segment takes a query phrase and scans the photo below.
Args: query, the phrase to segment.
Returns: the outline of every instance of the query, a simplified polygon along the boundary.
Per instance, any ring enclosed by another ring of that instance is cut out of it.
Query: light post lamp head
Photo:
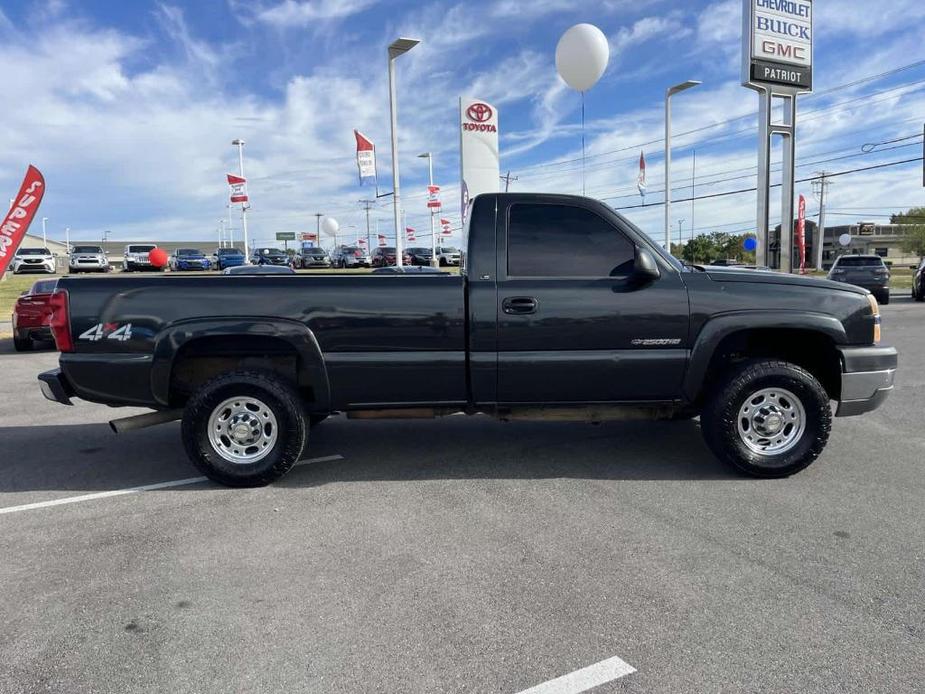
[[[426,152],[418,155],[416,156],[419,158],[429,158],[431,157],[431,153],[430,152]]]
[[[667,91],[667,95],[670,96],[687,90],[702,84],[702,81],[696,80],[689,80],[674,86],[670,87]]]
[[[245,144],[245,140],[237,138],[231,142],[232,145],[237,146],[242,146]]]
[[[394,59],[410,50],[420,43],[420,40],[416,39],[402,37],[395,40],[389,45],[388,50],[389,58]]]

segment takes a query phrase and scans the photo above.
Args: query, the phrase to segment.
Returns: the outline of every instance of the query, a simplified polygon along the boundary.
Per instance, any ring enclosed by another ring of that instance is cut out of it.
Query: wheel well
[[[796,364],[811,373],[823,386],[832,400],[840,399],[841,377],[841,359],[833,340],[824,334],[810,330],[792,329],[751,329],[735,332],[725,337],[716,348],[705,375],[704,386],[714,382],[730,365],[754,358],[772,358]]]
[[[284,339],[270,336],[248,335],[224,335],[192,339],[183,345],[172,362],[169,397],[171,406],[182,406],[194,391],[204,383],[221,374],[242,369],[268,371],[286,380],[296,387],[308,403],[314,400],[314,393],[311,387],[299,383],[299,355],[295,347]]]

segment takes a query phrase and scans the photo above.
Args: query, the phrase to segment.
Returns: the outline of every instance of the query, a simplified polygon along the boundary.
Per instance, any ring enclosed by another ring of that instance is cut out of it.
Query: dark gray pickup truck
[[[310,440],[310,425],[337,411],[354,418],[431,417],[455,413],[487,413],[502,419],[539,418],[597,421],[642,418],[678,419],[699,416],[706,442],[716,455],[755,477],[783,477],[805,468],[821,454],[829,435],[834,401],[837,416],[859,415],[882,405],[892,388],[898,353],[880,343],[880,312],[875,298],[865,290],[837,283],[770,272],[683,266],[607,205],[586,198],[533,194],[493,194],[476,197],[469,216],[460,274],[429,274],[62,278],[54,295],[52,327],[61,354],[60,368],[39,376],[46,397],[68,405],[73,397],[106,404],[150,407],[156,412],[113,422],[114,428],[124,429],[182,418],[182,438],[191,461],[210,478],[234,486],[266,484],[288,472]]]

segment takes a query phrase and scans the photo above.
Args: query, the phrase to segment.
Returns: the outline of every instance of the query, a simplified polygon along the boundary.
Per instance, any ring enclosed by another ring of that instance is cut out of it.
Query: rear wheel
[[[19,352],[32,351],[34,344],[31,338],[28,334],[24,334],[24,336],[14,333],[13,341],[15,351]]]
[[[269,373],[246,371],[237,371],[220,376],[204,384],[194,395],[186,406],[182,423],[182,437],[188,455],[196,467],[210,479],[229,486],[240,487],[263,486],[280,478],[296,463],[307,441],[308,429],[298,393],[285,381]]]
[[[883,305],[889,305],[890,301],[890,290],[888,289],[880,292],[878,297],[878,302]]]
[[[913,293],[913,297],[917,302],[921,302],[925,301],[925,292],[923,292],[924,287],[919,287],[917,291],[914,286]]]
[[[817,459],[826,445],[831,427],[831,412],[828,395],[822,385],[807,371],[791,363],[772,361],[750,361],[736,367],[720,382],[707,403],[701,418],[702,431],[707,444],[716,456],[752,476],[764,478],[788,477],[804,469]]]

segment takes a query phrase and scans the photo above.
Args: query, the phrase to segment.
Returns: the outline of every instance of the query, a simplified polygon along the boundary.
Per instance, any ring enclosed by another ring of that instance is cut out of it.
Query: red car
[[[49,342],[53,341],[49,325],[51,310],[49,303],[52,293],[56,290],[57,279],[37,281],[31,288],[20,296],[14,306],[12,321],[14,337],[14,347],[16,351],[28,351],[32,349],[36,340]]]

